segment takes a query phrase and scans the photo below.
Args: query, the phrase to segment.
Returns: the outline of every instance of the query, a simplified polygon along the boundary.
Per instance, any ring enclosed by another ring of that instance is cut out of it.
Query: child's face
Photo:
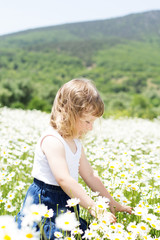
[[[87,132],[92,130],[93,128],[94,121],[98,118],[94,116],[87,114],[89,115],[85,115],[81,118],[77,120],[77,122],[76,126],[78,130],[78,137],[79,137],[86,134]]]

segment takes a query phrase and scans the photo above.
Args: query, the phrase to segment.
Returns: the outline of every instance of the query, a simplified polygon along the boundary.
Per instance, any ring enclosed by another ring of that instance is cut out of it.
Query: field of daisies
[[[89,220],[89,226],[81,238],[81,232],[78,227],[78,219],[76,219],[74,214],[66,213],[57,217],[57,226],[61,226],[62,230],[55,233],[55,238],[68,240],[81,239],[110,240],[160,240],[160,119],[151,120],[125,118],[119,119],[114,119],[110,118],[98,120],[95,124],[94,130],[83,140],[86,154],[94,169],[98,173],[109,192],[116,200],[124,204],[132,206],[133,210],[133,214],[121,213],[116,213],[117,222],[113,224],[109,223],[105,215],[93,219],[85,210],[81,209],[81,213],[82,217]],[[15,109],[0,108],[0,240],[24,240],[28,239],[37,240],[42,238],[47,239],[43,235],[43,222],[46,218],[50,218],[53,214],[52,209],[48,209],[42,205],[31,205],[26,212],[26,216],[20,231],[16,225],[15,216],[20,209],[26,192],[30,184],[33,180],[31,176],[35,145],[40,135],[49,123],[49,115],[35,110],[31,111],[27,111]],[[108,207],[106,200],[99,197],[98,193],[94,193],[79,179],[80,182],[89,194],[97,203],[97,208],[102,209]],[[37,221],[40,227],[40,231],[36,232],[32,225],[34,221]],[[78,199],[71,199],[68,205],[74,206],[78,203]]]

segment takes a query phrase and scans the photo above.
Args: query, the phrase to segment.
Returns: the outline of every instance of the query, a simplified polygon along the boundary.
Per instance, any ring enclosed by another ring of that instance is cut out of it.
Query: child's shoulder
[[[41,143],[40,144],[43,152],[46,149],[52,149],[52,152],[55,148],[57,152],[58,148],[60,150],[64,150],[64,145],[63,140],[59,133],[54,129],[51,127],[45,131],[42,135],[41,139]]]
[[[55,137],[59,139],[62,139],[61,135],[58,133],[58,131],[51,126],[47,126],[49,127],[41,134],[41,139],[45,138],[43,137],[51,136]]]

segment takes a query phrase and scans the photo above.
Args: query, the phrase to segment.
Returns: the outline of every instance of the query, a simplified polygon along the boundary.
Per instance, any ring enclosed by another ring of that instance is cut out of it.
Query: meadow
[[[152,120],[136,118],[123,118],[117,119],[110,118],[98,120],[95,124],[94,130],[88,134],[84,140],[86,154],[94,169],[101,177],[104,184],[113,197],[118,201],[133,207],[133,214],[121,213],[116,213],[117,223],[110,225],[104,215],[101,219],[94,219],[89,216],[85,210],[81,209],[81,214],[84,218],[89,219],[90,224],[85,234],[83,239],[110,240],[160,240],[160,172],[159,168],[160,154],[160,119],[158,118]],[[26,224],[22,230],[18,230],[14,218],[20,209],[26,192],[28,187],[33,180],[31,176],[35,145],[40,135],[48,125],[49,121],[49,114],[35,110],[10,109],[5,107],[0,109],[0,212],[0,239],[7,240],[40,239],[39,233]],[[78,179],[91,197],[97,199],[97,206],[103,209],[106,206],[103,199],[86,187],[82,179]],[[56,238],[69,240],[76,239],[81,239],[78,228],[72,230],[72,236],[65,236],[60,232],[56,232]],[[51,211],[45,209],[41,210],[42,214],[36,210],[38,216],[50,217]],[[63,219],[60,220],[62,225]]]

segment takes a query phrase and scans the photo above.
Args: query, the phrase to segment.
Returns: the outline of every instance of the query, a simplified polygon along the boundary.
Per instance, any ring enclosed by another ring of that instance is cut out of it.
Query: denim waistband
[[[52,190],[63,191],[61,187],[59,186],[47,184],[42,181],[38,180],[39,179],[34,178],[34,183],[36,184],[41,188],[46,188]]]

